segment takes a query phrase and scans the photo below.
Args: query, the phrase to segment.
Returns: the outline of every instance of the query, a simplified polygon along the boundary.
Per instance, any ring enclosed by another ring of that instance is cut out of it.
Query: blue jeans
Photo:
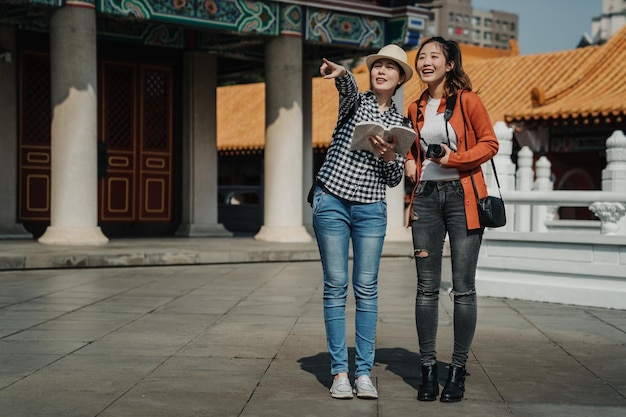
[[[313,205],[313,225],[322,262],[324,283],[323,296],[324,317],[328,349],[331,360],[331,374],[335,375],[342,372],[348,372],[348,352],[346,338],[346,304],[348,289],[349,274],[348,265],[350,239],[353,247],[353,268],[352,283],[356,304],[355,327],[355,377],[370,375],[375,355],[375,341],[378,312],[378,271],[386,229],[387,217],[386,201],[365,204],[352,202],[339,198],[316,186]]]
[[[483,229],[468,231],[466,223],[463,188],[458,180],[443,182],[423,181],[416,188],[411,217],[411,223],[417,275],[417,288],[415,314],[422,365],[431,365],[436,363],[436,342],[438,322],[438,304],[441,281],[443,249],[446,232],[449,236],[451,255],[452,277],[452,294],[454,298],[454,347],[451,364],[464,367],[467,361],[476,326],[477,314],[477,302],[475,286],[475,276]]]

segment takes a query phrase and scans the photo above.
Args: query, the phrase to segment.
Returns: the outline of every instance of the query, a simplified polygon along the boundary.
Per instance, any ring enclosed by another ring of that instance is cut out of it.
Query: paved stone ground
[[[57,263],[47,269],[0,270],[0,417],[70,416],[83,417],[300,416],[444,416],[622,417],[626,415],[626,311],[620,311],[488,298],[479,299],[479,322],[468,368],[466,399],[459,404],[423,403],[416,400],[419,371],[413,308],[415,287],[414,266],[409,257],[384,257],[381,264],[379,322],[376,363],[372,376],[380,392],[379,400],[332,400],[327,390],[330,384],[321,305],[321,267],[317,260],[271,262],[273,255],[265,255],[270,262],[230,261],[187,265],[61,269]],[[440,305],[439,360],[444,379],[452,347],[451,302],[443,290]],[[349,300],[349,334],[353,333],[354,306],[351,292]],[[243,243],[224,240],[214,247],[246,247]],[[48,259],[70,258],[82,250],[68,251]],[[99,250],[101,256],[114,258],[111,247]],[[20,255],[0,247],[0,254]],[[30,259],[38,253],[33,245]],[[143,253],[138,245],[133,253]]]

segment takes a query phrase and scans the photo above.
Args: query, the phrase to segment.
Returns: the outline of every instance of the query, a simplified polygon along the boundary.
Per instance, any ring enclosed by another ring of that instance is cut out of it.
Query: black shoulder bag
[[[473,171],[470,171],[470,176],[476,197],[479,216],[481,226],[484,227],[496,228],[504,226],[506,223],[506,215],[505,206],[502,197],[495,164],[492,157],[491,162],[499,193],[499,197],[493,196],[489,196],[479,199],[475,181],[473,175]],[[464,126],[464,132],[466,129],[466,121],[462,101],[462,91],[459,96],[460,106],[463,118]],[[467,139],[465,140],[466,152],[468,149]]]

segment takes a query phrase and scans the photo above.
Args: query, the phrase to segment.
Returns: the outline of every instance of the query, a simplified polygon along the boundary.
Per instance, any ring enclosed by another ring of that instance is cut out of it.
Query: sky
[[[476,9],[489,10],[496,10],[518,14],[518,42],[521,55],[561,51],[575,49],[585,32],[591,36],[591,19],[602,15],[602,0],[472,0],[472,7]]]

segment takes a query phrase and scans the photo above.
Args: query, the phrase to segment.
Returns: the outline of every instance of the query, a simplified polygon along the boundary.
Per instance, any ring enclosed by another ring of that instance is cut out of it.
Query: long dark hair
[[[452,70],[447,73],[444,87],[446,96],[456,93],[461,90],[472,90],[471,81],[469,77],[463,68],[462,63],[461,51],[457,42],[444,39],[443,37],[435,36],[437,37],[432,37],[423,42],[418,50],[414,66],[417,72],[417,61],[420,53],[424,46],[430,43],[438,43],[442,51],[443,51],[446,63],[452,62],[454,64]]]

